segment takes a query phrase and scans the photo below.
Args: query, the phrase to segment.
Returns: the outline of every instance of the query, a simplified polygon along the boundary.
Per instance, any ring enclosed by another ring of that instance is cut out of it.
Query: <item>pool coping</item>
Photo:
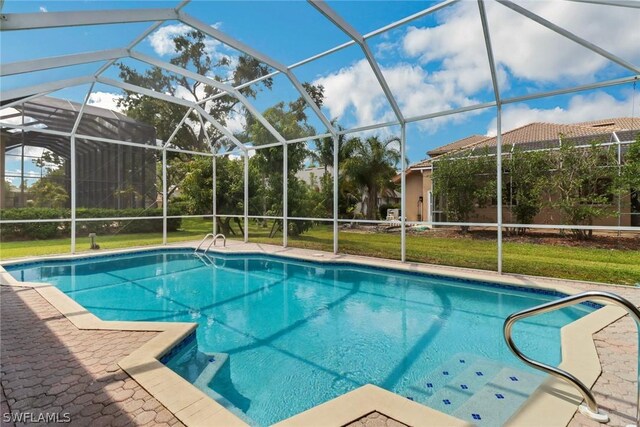
[[[41,261],[83,259],[108,255],[117,255],[196,247],[194,242],[176,244],[59,256],[35,257],[0,262],[0,285],[27,287],[33,288],[67,318],[79,329],[141,331],[157,331],[158,335],[118,362],[119,366],[187,426],[211,425],[246,426],[244,421],[160,362],[160,358],[196,331],[197,323],[171,322],[105,321],[98,318],[53,285],[44,283],[19,282],[5,270],[5,266]],[[373,385],[368,384],[277,423],[278,427],[317,425],[345,425],[375,411],[408,425],[434,425],[467,426],[471,424]],[[271,255],[316,263],[352,265],[447,277],[524,288],[531,288],[571,295],[580,292],[568,281],[554,279],[546,283],[543,278],[494,274],[477,270],[458,268],[444,269],[421,263],[403,263],[399,261],[300,249],[283,250],[280,246],[263,245],[235,250],[232,246],[246,246],[240,244],[211,250],[221,254],[254,254]],[[625,315],[625,311],[618,307],[609,305],[565,326],[561,329],[562,361],[559,367],[574,374],[591,388],[602,371],[592,335]],[[583,397],[569,384],[549,376],[543,383],[505,424],[511,426],[539,426],[541,412],[546,415],[545,424],[550,425],[566,425],[571,419]]]

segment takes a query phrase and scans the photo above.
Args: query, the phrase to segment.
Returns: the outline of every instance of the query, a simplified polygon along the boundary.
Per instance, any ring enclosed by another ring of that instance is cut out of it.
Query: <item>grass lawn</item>
[[[640,251],[626,250],[559,246],[544,244],[503,242],[503,272],[630,285],[640,283]],[[407,235],[407,260],[435,264],[493,270],[497,269],[497,245],[496,241],[466,238],[450,238],[427,235]],[[339,236],[339,248],[341,253],[400,259],[399,235],[382,233],[358,233],[341,230]],[[333,251],[332,226],[318,226],[296,238],[289,238],[289,246],[329,251]],[[268,238],[268,230],[255,232],[250,228],[250,241],[255,242],[281,244],[282,240],[281,236],[272,239]]]
[[[546,244],[503,242],[503,268],[505,272],[630,285],[640,282],[640,251],[581,247],[558,246]],[[483,239],[441,237],[427,234],[423,235],[407,235],[407,260],[445,265],[495,270],[497,265],[497,245],[495,241]],[[339,238],[340,252],[351,254],[400,259],[400,238],[398,234],[352,232],[340,229]],[[5,259],[33,255],[69,253],[70,239],[58,239],[33,242],[3,242],[0,251],[0,259]],[[318,250],[333,251],[332,225],[319,225],[300,236],[289,238],[289,246]],[[157,244],[162,242],[162,235],[136,234],[120,234],[112,236],[98,236],[98,242],[102,249],[112,249]],[[182,230],[168,234],[168,242],[196,240],[212,230],[210,221],[194,218],[183,219]],[[270,225],[262,228],[251,221],[249,232],[249,241],[259,243],[282,244],[282,234],[269,238]],[[77,246],[80,251],[89,249],[88,237],[77,240]],[[233,235],[229,239],[241,238]]]
[[[0,259],[4,259],[28,256],[70,253],[71,238],[62,239],[56,239],[33,241],[1,242],[0,247]],[[102,249],[113,249],[160,244],[162,244],[162,233],[138,233],[136,234],[122,234],[98,236],[97,241]],[[212,231],[211,222],[197,218],[184,218],[182,222],[182,229],[175,232],[169,232],[167,238],[168,242],[175,242],[193,240],[197,240]],[[78,252],[89,251],[90,243],[89,238],[77,236],[76,247]]]

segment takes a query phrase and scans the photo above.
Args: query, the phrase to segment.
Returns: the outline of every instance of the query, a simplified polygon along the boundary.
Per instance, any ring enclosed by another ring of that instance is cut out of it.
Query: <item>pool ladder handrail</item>
[[[580,412],[592,419],[604,423],[608,422],[609,418],[606,413],[600,412],[595,398],[589,388],[572,374],[556,367],[550,366],[534,360],[524,355],[514,343],[512,337],[512,328],[515,322],[522,319],[574,305],[589,300],[605,300],[613,303],[623,308],[634,318],[639,335],[638,340],[640,344],[640,310],[632,303],[619,295],[608,292],[598,291],[588,291],[572,295],[511,314],[505,321],[503,330],[506,343],[512,353],[526,364],[563,380],[572,385],[580,391],[587,405],[580,405]],[[638,375],[636,426],[640,426],[640,356],[638,362]]]
[[[201,247],[203,245],[207,238],[212,237],[214,237],[214,235],[213,233],[210,233],[206,234],[194,251],[195,252],[197,252]]]
[[[210,249],[212,245],[215,246],[216,246],[216,242],[218,238],[222,238],[223,240],[223,247],[226,247],[226,237],[223,235],[225,234],[217,234],[213,239],[209,245],[204,251],[205,255],[209,249]]]

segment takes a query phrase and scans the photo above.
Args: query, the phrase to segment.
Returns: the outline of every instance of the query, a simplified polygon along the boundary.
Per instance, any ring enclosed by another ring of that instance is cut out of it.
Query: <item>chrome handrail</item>
[[[226,237],[222,234],[217,234],[209,245],[204,251],[205,255],[212,245],[215,246],[215,244],[218,238],[222,238],[223,240],[223,247],[226,247]]]
[[[209,266],[209,265],[205,259],[209,259],[207,255],[206,257],[206,254],[201,254],[197,252],[194,253],[197,258],[202,261],[205,266]]]
[[[210,237],[214,237],[214,239],[215,239],[214,235],[211,233],[209,233],[205,235],[205,236],[201,241],[197,247],[194,251],[195,252],[197,252],[201,247],[206,240],[206,239]]]
[[[504,335],[507,345],[513,354],[526,364],[568,382],[579,390],[588,406],[580,405],[580,411],[592,419],[605,423],[609,420],[608,415],[600,412],[595,398],[588,387],[573,375],[556,367],[547,365],[529,358],[520,351],[513,341],[512,334],[512,327],[516,321],[539,314],[545,313],[580,303],[587,300],[605,300],[613,303],[625,309],[634,318],[639,335],[638,340],[640,353],[640,310],[632,303],[623,297],[609,292],[597,291],[588,291],[569,296],[547,303],[511,314],[504,322]],[[640,356],[638,362],[638,379],[637,398],[636,425],[640,427]]]

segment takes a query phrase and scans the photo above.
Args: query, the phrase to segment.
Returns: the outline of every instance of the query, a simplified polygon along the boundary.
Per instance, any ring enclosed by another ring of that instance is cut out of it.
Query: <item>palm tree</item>
[[[392,137],[383,141],[377,136],[372,136],[363,141],[359,138],[353,138],[348,140],[345,145],[349,146],[350,156],[344,162],[345,175],[357,186],[366,190],[367,199],[366,206],[366,213],[367,219],[377,219],[378,205],[378,196],[382,191],[395,188],[391,180],[396,174],[396,167],[402,158],[398,149],[393,146],[401,143],[398,137]]]
[[[315,142],[316,150],[311,152],[312,160],[316,162],[324,168],[324,174],[327,174],[329,168],[333,168],[334,156],[334,144],[333,137],[327,137]],[[344,134],[338,134],[338,164],[341,165],[349,157],[350,153],[351,145],[347,144],[346,135]],[[339,131],[343,131],[344,129],[341,125],[337,124],[337,119],[333,119],[331,122],[332,126]]]

